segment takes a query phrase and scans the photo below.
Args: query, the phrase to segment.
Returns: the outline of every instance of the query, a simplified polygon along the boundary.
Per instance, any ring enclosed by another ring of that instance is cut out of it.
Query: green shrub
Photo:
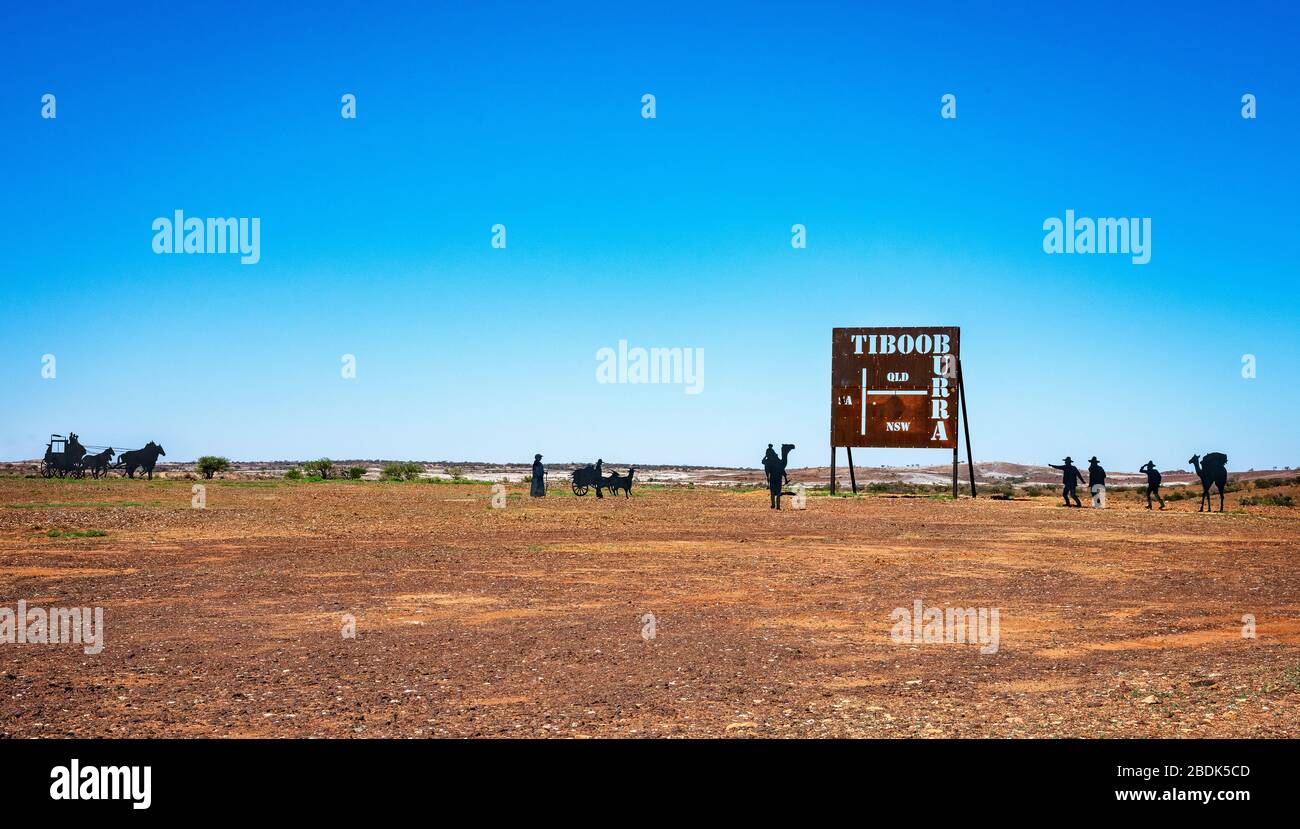
[[[352,480],[361,480],[366,471],[364,467],[353,466],[348,469],[348,477]]]
[[[423,465],[411,462],[403,462],[401,463],[392,463],[386,464],[383,468],[383,477],[393,480],[416,480],[423,471]]]
[[[54,538],[72,538],[95,537],[104,537],[109,534],[105,531],[92,529],[90,530],[67,530],[51,529],[46,533],[47,537]]]
[[[1293,499],[1291,495],[1283,494],[1276,495],[1272,495],[1242,498],[1240,502],[1241,506],[1270,506],[1293,507]]]
[[[205,479],[212,479],[216,473],[227,471],[230,466],[230,462],[227,458],[218,456],[201,456],[196,463],[196,471],[200,472]]]
[[[295,480],[300,480],[303,476],[301,471],[296,468],[290,468],[284,475],[284,479]]]
[[[333,462],[328,457],[317,459],[303,464],[303,470],[309,475],[323,479],[327,479],[331,476],[334,466]]]

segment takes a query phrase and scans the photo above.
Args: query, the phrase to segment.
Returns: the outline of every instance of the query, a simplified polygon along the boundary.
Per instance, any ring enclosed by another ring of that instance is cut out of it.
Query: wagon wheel
[[[41,472],[44,478],[51,478],[54,476],[55,470],[50,461],[46,460],[43,464]]]
[[[580,497],[585,496],[589,490],[589,485],[579,485],[573,482],[572,487],[573,494]]]

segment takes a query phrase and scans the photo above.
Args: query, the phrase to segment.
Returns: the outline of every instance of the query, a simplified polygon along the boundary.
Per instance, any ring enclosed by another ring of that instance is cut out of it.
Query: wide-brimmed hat
[[[543,454],[537,453],[539,454],[535,454],[535,460],[541,460],[543,456],[541,455]]]
[[[1147,465],[1152,466],[1154,466],[1154,461],[1152,460],[1148,460]]]
[[[1097,457],[1095,456],[1094,456],[1089,459],[1090,464],[1091,463],[1097,463],[1099,462]]]
[[[1072,459],[1070,456],[1066,456],[1063,460],[1066,464],[1072,463]]]

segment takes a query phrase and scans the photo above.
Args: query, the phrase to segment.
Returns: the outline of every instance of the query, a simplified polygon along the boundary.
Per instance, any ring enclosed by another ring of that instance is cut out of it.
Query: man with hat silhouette
[[[1077,495],[1077,483],[1084,482],[1082,475],[1073,464],[1071,457],[1065,456],[1063,465],[1048,464],[1052,468],[1063,471],[1063,497],[1067,507],[1071,506],[1070,499],[1074,501],[1073,506],[1082,507]]]
[[[1094,455],[1090,460],[1088,483],[1088,488],[1093,497],[1093,508],[1105,508],[1105,470],[1100,466],[1098,458]]]
[[[773,465],[779,462],[780,459],[773,447],[773,444],[769,443],[762,461],[765,471],[765,478],[771,474],[767,470]],[[788,484],[788,473],[783,473],[784,483]]]
[[[1149,460],[1146,464],[1140,468],[1139,472],[1144,472],[1147,476],[1147,486],[1146,497],[1148,510],[1152,509],[1152,503],[1151,501],[1153,493],[1159,502],[1161,511],[1165,509],[1165,503],[1160,495],[1159,490],[1161,483],[1161,473],[1155,468],[1153,460]]]

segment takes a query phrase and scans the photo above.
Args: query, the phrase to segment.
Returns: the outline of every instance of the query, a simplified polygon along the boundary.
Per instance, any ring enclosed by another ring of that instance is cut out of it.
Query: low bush
[[[1240,506],[1268,506],[1293,507],[1293,496],[1285,494],[1277,494],[1275,495],[1248,497],[1242,498],[1240,502]]]
[[[392,480],[415,480],[423,471],[423,464],[408,462],[402,462],[400,463],[391,463],[384,465],[382,473],[384,478]]]
[[[333,471],[334,466],[333,461],[326,457],[303,463],[303,469],[308,475],[324,479],[329,479]]]

